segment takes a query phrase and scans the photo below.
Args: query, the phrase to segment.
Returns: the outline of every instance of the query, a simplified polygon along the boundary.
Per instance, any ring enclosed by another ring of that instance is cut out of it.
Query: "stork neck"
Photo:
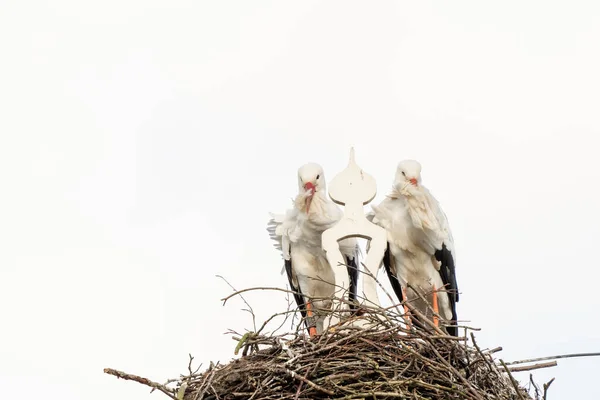
[[[315,202],[321,203],[321,204],[327,201],[327,199],[325,195],[324,195],[322,191],[317,191],[313,196],[312,200],[313,204]]]

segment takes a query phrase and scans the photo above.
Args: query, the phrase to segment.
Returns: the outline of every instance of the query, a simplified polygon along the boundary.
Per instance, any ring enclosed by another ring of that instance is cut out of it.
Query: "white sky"
[[[301,1],[118,1],[97,2],[67,1],[41,2],[3,1],[0,10],[0,170],[3,193],[0,199],[0,392],[3,398],[94,399],[113,398],[135,400],[164,397],[139,385],[102,374],[108,366],[162,381],[186,371],[188,352],[203,362],[231,359],[235,344],[223,331],[251,327],[238,299],[223,307],[219,299],[231,291],[215,274],[224,275],[235,287],[285,286],[280,255],[274,250],[265,229],[269,211],[285,211],[296,189],[296,169],[308,160],[322,163],[329,180],[346,166],[349,147],[355,145],[358,164],[378,180],[378,203],[389,190],[397,161],[415,157],[423,164],[423,179],[442,204],[450,220],[458,250],[459,317],[483,329],[477,336],[482,347],[503,346],[506,360],[600,349],[597,240],[600,234],[600,160],[597,156],[600,128],[600,3],[593,1],[413,2]],[[555,376],[550,399],[598,398],[600,358],[561,360],[558,367],[534,373],[540,384]],[[273,293],[247,295],[261,319],[286,306],[282,295]]]

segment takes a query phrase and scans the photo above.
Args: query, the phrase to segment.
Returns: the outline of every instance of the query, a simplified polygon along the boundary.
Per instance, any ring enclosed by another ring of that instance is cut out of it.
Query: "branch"
[[[240,295],[241,298],[246,305],[247,305],[248,309],[247,311],[251,314],[253,323],[254,331],[256,331],[256,318],[253,309],[244,297],[245,296]],[[231,287],[232,290],[237,291],[234,286],[230,284],[225,278],[220,275],[216,275],[216,277],[220,278]],[[222,305],[225,305],[225,301],[224,304]]]
[[[130,374],[109,368],[105,368],[104,373],[115,376],[120,379],[131,380],[150,387],[159,390],[174,400],[178,400],[175,395],[175,391],[161,384],[152,381],[146,378],[141,377],[136,375]]]
[[[223,305],[225,305],[228,300],[233,297],[241,294],[241,293],[258,290],[269,290],[280,291],[286,293],[292,293],[292,294],[296,293],[296,292],[284,289],[277,287],[255,287],[253,288],[249,288],[240,290],[233,293],[221,299],[222,302],[223,300]]]
[[[510,371],[506,365],[503,360],[500,359],[500,362],[506,371],[509,376],[511,382],[518,396],[521,400],[525,400],[523,397],[523,396],[519,389],[518,385],[516,381],[512,375]]]
[[[572,354],[568,354],[552,356],[536,358],[528,359],[506,363],[506,365],[522,364],[525,363],[540,361],[550,360],[566,358],[587,357],[600,356],[600,353],[574,353]]]
[[[528,366],[516,367],[508,368],[512,372],[520,372],[551,367],[557,366],[557,362],[556,361],[552,361],[552,362],[541,363]]]

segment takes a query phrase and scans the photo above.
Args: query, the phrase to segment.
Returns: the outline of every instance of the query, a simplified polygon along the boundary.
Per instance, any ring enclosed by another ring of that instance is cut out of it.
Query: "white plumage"
[[[272,214],[267,229],[271,238],[276,241],[274,246],[281,251],[284,259],[284,266],[292,290],[298,293],[295,298],[310,334],[320,334],[323,330],[324,319],[332,304],[331,299],[335,291],[333,271],[327,260],[325,252],[322,248],[321,236],[324,231],[330,228],[340,220],[343,214],[339,207],[327,197],[325,176],[321,165],[309,162],[298,169],[298,193],[293,202],[293,207],[283,215]],[[350,301],[355,298],[358,273],[357,269],[359,248],[355,239],[350,238],[340,241],[340,249],[347,263],[350,276]],[[314,310],[314,321],[311,315]]]
[[[446,216],[437,201],[421,183],[421,165],[415,160],[405,160],[398,164],[392,191],[390,195],[377,206],[372,206],[374,213],[370,215],[372,221],[386,229],[388,236],[388,249],[383,261],[394,291],[401,301],[404,297],[403,291],[414,306],[422,313],[432,319],[432,308],[438,308],[438,312],[445,324],[456,324],[456,303],[459,297],[454,268],[455,253],[453,240]],[[447,332],[456,336],[458,328],[446,326]],[[438,291],[436,300],[433,295],[434,289]],[[422,296],[426,301],[421,300]]]

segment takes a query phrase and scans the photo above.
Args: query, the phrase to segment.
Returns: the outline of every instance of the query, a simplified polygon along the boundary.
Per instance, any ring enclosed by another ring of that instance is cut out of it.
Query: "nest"
[[[268,343],[269,347],[252,353],[223,366],[213,366],[203,373],[181,381],[187,383],[185,400],[274,399],[502,399],[532,399],[527,390],[521,388],[500,368],[492,360],[488,353],[458,345],[456,341],[445,337],[427,337],[400,335],[393,329],[382,331],[344,331],[312,340],[301,337],[285,342],[272,338],[257,336],[248,338],[247,346],[258,343]]]
[[[543,385],[543,391],[531,379],[527,388],[521,386],[510,372],[553,366],[556,362],[524,367],[515,367],[494,358],[494,354],[503,348],[481,349],[476,343],[473,328],[463,327],[464,335],[459,337],[449,336],[426,319],[430,328],[417,330],[404,325],[404,315],[397,310],[367,309],[363,315],[346,319],[346,323],[314,338],[307,337],[302,329],[288,334],[263,333],[266,323],[258,330],[241,335],[233,332],[233,338],[239,342],[234,354],[242,353],[241,357],[226,364],[211,364],[204,372],[193,371],[191,365],[193,359],[190,355],[189,373],[162,385],[137,376],[109,369],[104,372],[126,379],[134,380],[159,390],[175,400],[294,399],[471,399],[475,400],[492,399],[539,400],[546,398],[546,392],[551,382]]]

